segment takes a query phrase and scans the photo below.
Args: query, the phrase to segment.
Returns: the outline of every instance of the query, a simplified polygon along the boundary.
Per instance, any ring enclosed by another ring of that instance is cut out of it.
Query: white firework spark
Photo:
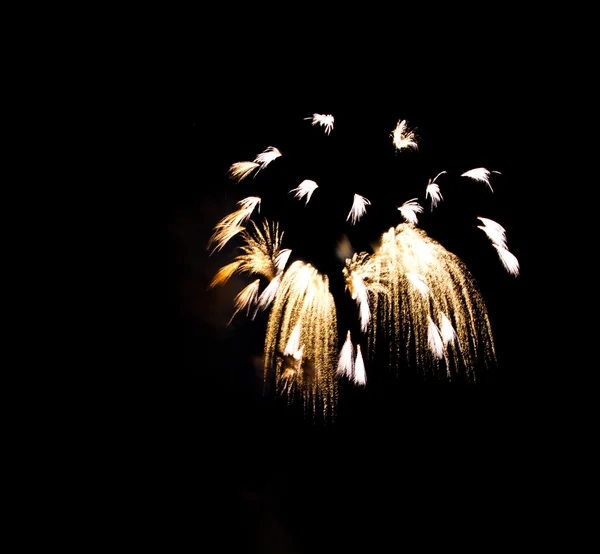
[[[436,207],[440,200],[444,199],[443,198],[440,191],[439,186],[435,181],[441,175],[446,173],[446,171],[442,171],[433,179],[429,179],[426,189],[425,197],[431,197],[431,210]]]
[[[405,220],[415,225],[417,224],[418,220],[417,214],[424,212],[422,207],[417,201],[417,197],[407,201],[401,206],[398,209]]]
[[[478,216],[478,219],[484,224],[477,227],[484,231],[496,249],[502,263],[507,272],[516,276],[520,273],[520,266],[517,258],[507,248],[505,228],[498,223],[490,219]]]
[[[244,179],[257,168],[258,168],[260,164],[255,162],[247,161],[243,161],[239,162],[236,162],[231,165],[227,173],[232,180],[239,182]]]
[[[429,294],[429,288],[423,275],[413,272],[407,272],[406,276],[409,280],[420,293],[426,298]]]
[[[488,185],[488,186],[493,193],[493,189],[490,183],[489,179],[490,175],[490,171],[483,167],[479,167],[470,170],[461,174],[461,176],[470,178],[476,181],[482,182]],[[498,171],[494,171],[494,173],[499,173]]]
[[[291,254],[291,249],[285,249],[281,250],[277,255],[275,259],[275,266],[278,273],[282,272],[284,270],[289,258]]]
[[[350,219],[353,226],[364,214],[366,210],[366,205],[370,205],[370,201],[366,198],[358,194],[354,194],[353,204],[351,209],[346,219],[346,220]]]
[[[352,273],[352,298],[356,301],[359,311],[361,330],[366,333],[371,314],[370,314],[368,291],[365,283],[358,273]]]
[[[267,165],[277,158],[281,156],[282,154],[276,147],[270,146],[255,157],[254,162],[260,164],[260,169],[264,169]]]
[[[307,180],[302,181],[299,186],[289,191],[289,193],[295,193],[295,198],[301,199],[306,196],[305,206],[310,199],[313,192],[318,186],[315,181],[306,179]]]
[[[334,125],[334,119],[333,115],[329,114],[321,114],[315,113],[310,117],[304,119],[307,120],[312,120],[312,125],[316,125],[318,124],[324,127],[325,134],[329,135]]]
[[[515,276],[519,275],[520,270],[520,266],[518,260],[514,254],[513,254],[506,248],[494,243],[493,245],[496,249],[498,253],[500,259],[503,265],[507,272]]]
[[[506,232],[504,227],[498,223],[488,218],[478,216],[477,218],[484,224],[477,227],[482,229],[488,237],[493,243],[505,248],[506,246]]]
[[[281,280],[281,273],[279,273],[271,280],[267,286],[260,295],[258,299],[258,309],[265,310],[271,304],[277,293],[278,288]]]
[[[234,302],[235,310],[228,323],[229,325],[237,313],[241,310],[246,309],[246,315],[249,316],[251,308],[257,304],[258,296],[258,292],[260,284],[260,279],[257,279],[248,285],[235,297]],[[253,314],[252,318],[254,318]]]
[[[445,313],[441,312],[440,316],[441,318],[440,332],[445,345],[450,344],[459,343],[458,335],[451,322]]]
[[[336,374],[339,376],[353,377],[354,373],[354,348],[351,339],[350,331],[348,329],[345,341],[340,352]]]
[[[408,148],[417,149],[418,147],[414,130],[408,128],[407,121],[405,120],[399,120],[391,135],[393,143],[397,150],[407,149]]]
[[[354,381],[356,384],[365,385],[366,383],[366,375],[365,366],[361,351],[360,344],[356,345],[356,355],[354,365]]]
[[[439,330],[429,315],[428,317],[428,329],[427,333],[428,345],[431,350],[438,359],[442,359],[444,356],[444,344]]]

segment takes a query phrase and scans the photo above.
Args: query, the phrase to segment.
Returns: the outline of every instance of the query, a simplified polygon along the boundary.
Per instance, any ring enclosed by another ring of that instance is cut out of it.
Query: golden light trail
[[[334,415],[337,399],[337,380],[335,375],[338,353],[337,345],[338,337],[336,308],[327,277],[321,274],[311,265],[302,261],[294,261],[281,276],[281,280],[275,297],[271,306],[266,330],[264,374],[265,383],[274,378],[277,389],[287,393],[290,400],[296,397],[302,399],[305,409],[312,408],[313,412],[320,406],[325,416]]]
[[[244,179],[260,166],[260,164],[256,162],[246,161],[232,163],[227,172],[228,175],[233,181],[238,182],[242,181]]]
[[[368,331],[370,348],[375,352],[376,346],[382,342],[386,343],[390,366],[398,367],[402,361],[414,364],[425,374],[446,375],[464,374],[474,382],[476,377],[475,371],[478,366],[488,367],[496,363],[496,353],[486,306],[473,278],[463,262],[420,229],[409,223],[402,223],[382,235],[378,249],[372,254],[362,253],[346,260],[344,271],[347,287],[352,294],[357,274],[369,292],[371,315]]]

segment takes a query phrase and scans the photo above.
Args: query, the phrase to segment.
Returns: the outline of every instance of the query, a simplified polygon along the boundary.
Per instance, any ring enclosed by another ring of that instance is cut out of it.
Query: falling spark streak
[[[301,182],[299,186],[289,191],[289,193],[295,193],[295,198],[301,199],[306,195],[306,200],[305,205],[307,205],[313,192],[318,186],[316,182],[311,180],[305,180]]]
[[[370,317],[370,313],[368,291],[364,282],[358,274],[355,272],[352,276],[352,280],[353,290],[352,297],[356,302],[359,309],[360,323],[362,332],[366,332],[367,330]]]
[[[483,223],[483,225],[478,225],[477,227],[482,230],[493,243],[506,249],[506,230],[498,223],[493,220],[486,217],[481,217],[477,216],[477,219]]]
[[[427,199],[428,195],[431,199],[431,210],[433,210],[443,198],[440,191],[439,186],[435,181],[441,175],[446,173],[446,171],[442,171],[433,179],[429,179],[428,184],[426,188],[426,192],[425,196]]]
[[[277,293],[281,278],[281,274],[279,274],[274,277],[260,295],[258,302],[258,309],[265,310],[269,306],[270,306]]]
[[[304,120],[312,120],[312,126],[319,124],[325,128],[325,134],[329,135],[334,125],[334,119],[333,115],[329,114],[321,114],[316,113],[309,117]]]
[[[431,350],[438,359],[442,359],[444,356],[444,344],[440,332],[435,324],[432,319],[428,315],[428,330],[427,334],[428,340],[428,344]]]
[[[261,200],[260,197],[251,196],[241,200],[237,203],[240,208],[236,211],[222,218],[215,226],[213,235],[209,239],[207,249],[216,242],[216,246],[212,250],[211,254],[218,250],[221,250],[226,243],[234,236],[244,229],[243,224],[251,215],[255,208],[260,205]]]
[[[289,258],[291,254],[291,249],[282,249],[276,256],[275,261],[275,265],[277,273],[282,272],[287,264]]]
[[[417,201],[417,197],[407,201],[401,206],[398,209],[405,220],[415,225],[417,224],[418,220],[417,213],[423,213],[423,208]]]
[[[477,227],[484,231],[496,249],[502,263],[507,272],[515,276],[519,275],[520,267],[518,260],[509,250],[506,243],[506,232],[503,226],[490,219],[478,216],[478,219],[484,224]]]
[[[232,180],[239,183],[249,175],[253,171],[261,165],[257,162],[245,161],[240,162],[236,162],[231,165],[227,173]]]
[[[354,350],[351,338],[350,332],[348,329],[346,339],[340,351],[336,373],[339,376],[354,377]]]
[[[354,364],[354,381],[356,384],[365,385],[366,383],[366,375],[365,366],[361,351],[360,344],[356,345],[356,356]]]
[[[297,260],[292,263],[281,275],[281,280],[270,310],[265,339],[265,356],[264,371],[265,385],[273,375],[278,388],[283,387],[289,398],[299,395],[303,399],[306,410],[311,405],[314,412],[320,404],[325,416],[334,414],[337,397],[337,382],[335,375],[337,355],[337,318],[334,300],[329,288],[329,280],[311,265]],[[296,328],[299,329],[298,343],[304,346],[302,359],[294,361],[285,355],[286,348]]]
[[[270,163],[274,160],[282,155],[280,151],[276,147],[270,146],[255,157],[254,162],[260,164],[259,170],[264,168]]]
[[[398,368],[402,359],[424,371],[442,375],[440,364],[447,365],[444,374],[465,373],[470,380],[476,381],[475,369],[481,364],[486,367],[496,362],[496,354],[487,310],[475,281],[462,261],[421,230],[408,223],[403,223],[383,234],[375,254],[360,253],[347,260],[343,271],[348,289],[352,295],[355,274],[360,275],[369,293],[371,312],[369,328],[369,346],[373,353],[382,352],[376,348],[382,338],[387,344],[387,353],[389,364]],[[437,340],[430,323],[442,319],[442,345],[450,346],[454,342],[459,343],[461,348],[448,348],[441,361]],[[409,275],[421,275],[418,281],[428,286],[429,293],[426,297]]]
[[[351,224],[354,225],[364,214],[366,210],[366,205],[370,205],[370,201],[364,197],[358,194],[354,194],[354,198],[352,207],[346,219],[346,220],[351,219]]]
[[[251,308],[257,304],[258,292],[260,284],[260,279],[257,279],[248,285],[235,297],[234,302],[235,310],[227,324],[230,324],[237,313],[245,308],[246,314],[249,317]],[[254,318],[253,314],[252,318]]]
[[[418,147],[414,131],[408,128],[406,120],[399,120],[391,135],[393,143],[397,150],[409,148],[417,149]]]
[[[483,167],[478,167],[480,168],[475,168],[466,172],[464,172],[461,176],[470,178],[476,181],[483,182],[488,185],[488,186],[493,193],[492,187],[489,181],[490,171]],[[500,172],[495,171],[496,174]]]
[[[423,296],[427,297],[429,294],[429,287],[428,287],[425,279],[422,275],[412,272],[407,272],[406,276],[413,285]]]
[[[497,244],[493,243],[493,245],[496,249],[498,253],[500,259],[503,265],[507,272],[515,276],[519,275],[520,270],[520,266],[518,260],[515,255],[511,253],[508,249]]]

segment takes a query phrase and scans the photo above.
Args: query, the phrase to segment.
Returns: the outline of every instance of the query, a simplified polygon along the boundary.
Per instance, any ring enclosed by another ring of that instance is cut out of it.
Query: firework
[[[429,179],[426,189],[425,197],[427,198],[429,196],[431,199],[431,209],[433,212],[433,208],[436,207],[440,200],[444,199],[443,198],[440,191],[439,186],[435,181],[441,175],[446,173],[446,171],[442,171],[433,179]]]
[[[230,178],[236,182],[240,182],[244,179],[260,166],[260,164],[256,162],[246,161],[242,161],[233,163],[229,168],[227,173]]]
[[[334,414],[337,395],[337,381],[335,375],[337,352],[337,318],[334,300],[329,288],[329,280],[311,265],[301,261],[294,261],[281,275],[281,279],[270,310],[266,331],[264,376],[266,382],[273,376],[278,388],[292,397],[301,397],[307,410],[311,405],[314,412],[320,404],[325,415]]]
[[[520,265],[515,255],[511,253],[507,247],[506,236],[506,232],[503,226],[491,219],[478,216],[478,219],[484,224],[477,227],[482,229],[488,237],[497,251],[499,257],[503,265],[507,272],[515,276],[519,274],[520,270]]]
[[[364,214],[366,210],[366,205],[370,205],[370,201],[364,197],[358,194],[354,194],[353,204],[351,209],[346,219],[346,220],[350,219],[353,226]]]
[[[405,149],[417,149],[418,147],[416,140],[415,131],[409,128],[406,120],[400,120],[397,124],[391,134],[395,148],[399,151]]]
[[[276,147],[270,146],[255,157],[254,162],[260,164],[259,170],[264,168],[274,160],[283,155]]]
[[[475,168],[461,174],[461,176],[470,178],[476,181],[482,182],[486,184],[490,189],[493,193],[493,190],[489,180],[490,176],[490,171],[483,167],[478,167],[480,168]],[[500,172],[494,171],[495,174]]]
[[[390,364],[398,367],[401,359],[415,364],[425,372],[439,373],[443,364],[447,375],[463,372],[471,379],[475,381],[475,368],[479,363],[488,366],[496,362],[495,348],[485,304],[472,276],[461,260],[412,224],[403,223],[383,234],[377,251],[373,254],[362,253],[347,260],[344,272],[348,290],[352,293],[355,287],[357,274],[367,290],[370,309],[369,334],[371,348],[374,352],[380,340],[387,344]]]
[[[304,119],[308,120],[312,120],[312,125],[316,125],[318,124],[324,127],[325,134],[329,135],[334,125],[334,119],[333,115],[329,114],[321,114],[315,113],[310,117]]]
[[[406,201],[403,205],[398,208],[402,216],[406,221],[416,225],[418,221],[418,217],[417,214],[423,212],[422,206],[417,202],[417,198],[413,198],[413,199]]]
[[[297,187],[289,191],[291,193],[295,193],[295,197],[299,199],[306,197],[305,206],[310,199],[311,195],[318,186],[316,182],[311,180],[306,179],[300,183]]]
[[[208,242],[208,248],[214,244],[216,244],[211,253],[221,249],[235,235],[244,230],[242,224],[247,221],[256,207],[260,205],[261,199],[258,197],[252,196],[244,199],[238,202],[239,209],[220,220],[214,228],[214,232]]]

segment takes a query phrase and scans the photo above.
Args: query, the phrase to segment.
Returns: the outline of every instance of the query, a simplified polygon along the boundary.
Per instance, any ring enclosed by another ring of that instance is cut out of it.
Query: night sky
[[[538,471],[538,447],[548,439],[546,401],[538,396],[545,374],[531,341],[534,314],[531,268],[534,244],[529,215],[536,196],[530,185],[536,176],[535,121],[527,116],[533,100],[521,91],[515,79],[499,65],[466,79],[467,67],[455,66],[441,78],[423,70],[404,86],[373,69],[328,81],[288,62],[276,76],[252,71],[245,77],[211,69],[210,81],[175,69],[164,95],[146,105],[134,132],[141,137],[140,170],[134,192],[142,222],[137,230],[141,272],[135,291],[141,293],[140,348],[131,389],[130,440],[122,440],[140,462],[131,468],[136,494],[151,525],[140,524],[146,538],[169,545],[213,539],[239,552],[315,552],[333,543],[341,551],[359,541],[371,552],[383,551],[371,541],[394,541],[405,535],[426,544],[475,544],[486,534],[507,545],[522,530],[532,533],[529,509],[547,495]],[[477,282],[488,310],[499,361],[497,368],[478,374],[478,385],[423,379],[413,368],[370,374],[364,389],[341,381],[336,421],[316,421],[281,397],[264,394],[261,363],[266,313],[251,320],[239,313],[229,325],[235,295],[250,281],[237,275],[221,288],[207,287],[216,271],[236,255],[236,238],[211,256],[206,246],[215,224],[249,194],[262,197],[260,215],[278,220],[293,258],[304,259],[329,276],[340,318],[351,318],[354,310],[343,284],[336,246],[345,235],[357,251],[369,249],[382,233],[401,222],[396,206],[415,197],[424,207],[418,226],[464,261]],[[520,261],[520,276],[507,274],[488,238],[478,227],[477,215],[494,219],[506,228],[508,248]],[[225,175],[232,162],[249,160],[269,146],[278,147],[283,155],[255,176],[235,184]],[[389,135],[401,118],[417,131],[419,150],[396,152]],[[372,201],[363,219],[352,227],[346,219],[355,191]],[[448,172],[437,179],[444,200],[432,211],[424,196],[426,183],[442,171]],[[307,205],[288,193],[306,177],[320,184]],[[494,191],[459,174],[477,166],[500,172],[489,179]],[[335,126],[329,137],[306,119],[316,113],[335,115]],[[524,139],[514,142],[515,125]]]

